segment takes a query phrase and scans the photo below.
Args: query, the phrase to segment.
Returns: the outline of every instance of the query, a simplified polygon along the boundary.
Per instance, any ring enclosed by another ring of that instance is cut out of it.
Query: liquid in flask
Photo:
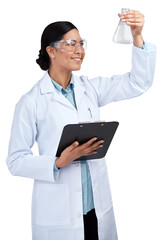
[[[133,42],[133,38],[131,33],[130,26],[129,26],[124,22],[122,22],[122,19],[120,19],[116,30],[113,37],[113,42],[117,43],[128,44],[129,44]],[[127,8],[122,8],[121,12],[122,14],[130,10]]]

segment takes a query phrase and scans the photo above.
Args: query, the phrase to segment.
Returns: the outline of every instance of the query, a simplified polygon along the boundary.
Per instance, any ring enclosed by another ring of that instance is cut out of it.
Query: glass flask
[[[132,35],[131,33],[130,26],[128,26],[124,21],[123,23],[121,18],[119,22],[116,30],[113,37],[113,42],[117,43],[128,44],[132,43],[133,41]],[[130,10],[127,8],[122,8],[121,13],[122,14],[123,14],[128,11]]]

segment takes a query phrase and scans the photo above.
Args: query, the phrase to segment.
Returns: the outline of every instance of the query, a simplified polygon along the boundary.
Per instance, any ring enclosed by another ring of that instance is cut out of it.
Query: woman
[[[80,240],[84,239],[117,240],[117,235],[111,196],[108,179],[107,170],[105,159],[93,160],[80,162],[72,161],[81,156],[96,153],[96,149],[103,146],[103,141],[94,142],[95,138],[82,145],[77,142],[75,142],[64,150],[58,159],[56,153],[62,131],[64,126],[70,123],[77,123],[87,121],[99,121],[99,108],[110,102],[135,97],[141,94],[151,86],[154,74],[155,60],[155,47],[148,43],[143,43],[142,30],[144,23],[144,16],[139,12],[135,11],[131,11],[124,15],[118,14],[130,26],[134,41],[133,50],[132,71],[128,73],[110,78],[102,77],[98,77],[90,80],[85,76],[78,77],[72,74],[72,71],[79,70],[85,56],[86,41],[82,39],[76,27],[71,22],[56,22],[51,24],[46,27],[42,35],[41,42],[41,48],[37,62],[42,69],[46,71],[42,79],[27,93],[22,97],[16,106],[12,129],[7,162],[10,172],[14,175],[26,177],[35,179],[34,183],[32,207],[32,232],[33,240]],[[33,155],[31,149],[36,140],[39,148],[39,156]]]

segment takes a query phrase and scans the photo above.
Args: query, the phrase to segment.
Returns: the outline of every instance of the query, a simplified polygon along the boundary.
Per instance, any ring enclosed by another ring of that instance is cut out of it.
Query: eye
[[[66,40],[66,45],[71,46],[75,46],[76,42],[75,40]]]
[[[80,41],[80,44],[83,48],[84,44],[84,41],[82,41],[84,40]]]

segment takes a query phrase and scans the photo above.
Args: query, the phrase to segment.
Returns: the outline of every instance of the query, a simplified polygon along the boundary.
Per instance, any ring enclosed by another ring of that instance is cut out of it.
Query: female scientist
[[[130,26],[134,41],[132,59],[132,71],[123,75],[118,75],[111,78],[103,77],[97,77],[89,80],[87,76],[77,77],[71,73],[80,69],[85,55],[86,41],[82,39],[78,30],[71,22],[55,22],[47,26],[42,35],[39,57],[36,61],[43,70],[47,70],[41,80],[37,82],[33,88],[20,99],[16,106],[12,128],[7,161],[8,168],[13,175],[26,177],[34,179],[34,184],[32,204],[32,240],[38,240],[117,240],[117,235],[111,196],[107,172],[107,168],[105,158],[97,160],[83,161],[73,161],[82,155],[96,154],[96,149],[103,146],[103,141],[95,142],[96,138],[93,138],[80,146],[78,142],[74,142],[61,153],[60,157],[56,158],[56,153],[63,127],[68,124],[72,124],[87,121],[99,121],[100,117],[99,115],[100,107],[111,102],[135,97],[140,95],[150,87],[152,83],[154,72],[156,51],[154,46],[148,43],[143,43],[142,30],[144,23],[144,17],[139,11],[131,11],[123,15],[119,14],[119,17]],[[31,149],[35,141],[37,141],[39,150],[39,156],[33,155]]]

